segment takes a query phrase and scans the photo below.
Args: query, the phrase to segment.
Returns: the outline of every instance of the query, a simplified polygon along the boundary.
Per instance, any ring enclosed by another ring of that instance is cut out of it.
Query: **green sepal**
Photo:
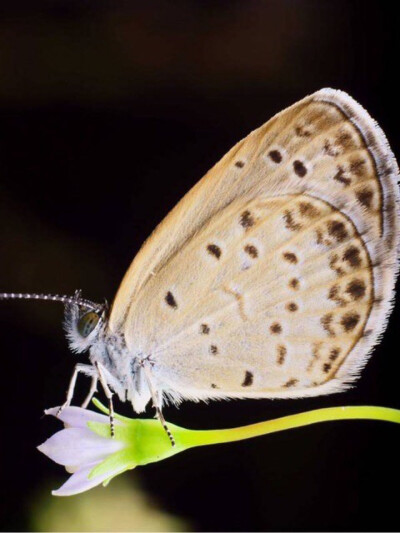
[[[134,457],[133,450],[128,449],[124,449],[111,455],[91,470],[88,476],[89,479],[99,476],[112,471],[116,470],[118,471],[109,478],[109,479],[124,472],[124,471],[132,469],[138,465],[135,462]]]

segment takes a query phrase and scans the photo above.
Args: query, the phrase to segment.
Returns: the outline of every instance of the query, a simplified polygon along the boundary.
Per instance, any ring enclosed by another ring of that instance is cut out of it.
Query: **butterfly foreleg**
[[[175,440],[170,430],[169,429],[162,412],[161,404],[158,393],[155,389],[151,369],[152,364],[149,358],[141,360],[140,364],[143,369],[146,379],[151,395],[153,406],[155,408],[157,417],[168,436],[171,442],[171,446],[175,446]]]
[[[79,364],[81,363],[75,365],[74,369],[67,391],[66,401],[61,406],[58,411],[57,416],[62,412],[64,408],[70,405],[73,398],[76,383],[78,374],[82,373],[86,375],[93,375],[93,368],[91,365]],[[93,377],[92,379],[92,385],[90,390],[92,391],[93,383]],[[93,396],[94,390],[92,394]],[[96,380],[97,382],[97,377]],[[89,400],[90,402],[90,397]]]
[[[97,390],[98,376],[94,374],[92,376],[91,385],[88,393],[85,399],[81,405],[82,408],[86,408],[90,402],[94,394]]]
[[[111,437],[114,437],[114,415],[113,396],[113,392],[110,390],[103,372],[103,367],[100,363],[96,361],[95,364],[98,374],[98,378],[103,388],[105,394],[108,400],[109,407],[109,411],[110,429]]]

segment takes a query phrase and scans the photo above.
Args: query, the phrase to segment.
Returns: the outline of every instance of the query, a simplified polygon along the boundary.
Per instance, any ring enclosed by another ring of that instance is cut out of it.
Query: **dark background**
[[[0,291],[45,291],[70,294],[79,287],[87,298],[112,300],[122,276],[144,239],[180,198],[234,143],[286,106],[324,86],[344,89],[365,106],[385,130],[395,153],[400,154],[398,61],[399,57],[399,17],[393,2],[324,1],[320,0],[127,2],[85,1],[2,1],[0,5]],[[139,479],[142,487],[163,509],[186,518],[194,530],[399,530],[399,426],[362,421],[324,424],[234,444],[194,450],[124,475],[128,479]],[[67,477],[61,469],[34,449],[59,426],[41,416],[44,408],[61,403],[76,357],[69,353],[61,325],[63,310],[56,304],[26,302],[0,304],[1,341],[0,528],[18,530],[29,528],[32,498],[50,478],[58,486]],[[373,404],[400,408],[398,331],[399,309],[396,305],[386,333],[355,389],[340,395],[295,401],[240,401],[202,405],[184,403],[180,409],[168,408],[165,416],[172,422],[194,428],[230,427],[319,407],[347,404]],[[128,406],[117,403],[117,411],[132,414]],[[83,377],[78,391],[82,394],[88,384]]]

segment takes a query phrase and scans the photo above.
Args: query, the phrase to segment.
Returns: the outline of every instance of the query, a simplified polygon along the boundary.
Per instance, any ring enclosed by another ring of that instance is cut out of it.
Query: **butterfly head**
[[[85,300],[83,304],[79,293],[76,298],[76,301],[71,301],[66,304],[65,311],[64,326],[71,349],[76,352],[80,353],[85,351],[98,342],[100,335],[104,330],[107,323],[108,307],[107,303],[101,304],[95,304],[90,301],[90,306]]]

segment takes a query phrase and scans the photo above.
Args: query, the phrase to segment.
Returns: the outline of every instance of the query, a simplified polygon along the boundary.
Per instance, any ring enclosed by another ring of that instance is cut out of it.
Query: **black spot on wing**
[[[278,150],[271,150],[268,154],[268,155],[273,162],[277,164],[281,163],[282,159],[282,155],[281,154]]]
[[[289,388],[294,386],[298,383],[298,379],[293,378],[289,380],[283,385],[285,388]]]
[[[257,248],[253,245],[247,244],[244,248],[244,250],[248,255],[254,259],[258,257],[258,252]]]
[[[242,383],[242,387],[247,387],[252,385],[253,381],[253,376],[252,372],[246,370],[244,379]]]
[[[253,226],[255,222],[254,218],[249,210],[245,210],[245,211],[241,213],[240,219],[240,223],[243,228],[248,229]]]
[[[349,332],[353,330],[357,325],[359,322],[360,318],[361,318],[359,314],[355,312],[349,312],[342,317],[341,321],[341,325],[342,325],[345,332]]]
[[[298,305],[294,302],[290,302],[286,305],[286,309],[290,312],[296,312],[298,309]]]
[[[352,245],[348,248],[345,251],[343,255],[343,259],[348,262],[351,267],[354,268],[359,267],[361,264],[360,251],[357,247]]]
[[[293,163],[293,167],[294,171],[297,176],[302,178],[307,174],[307,170],[304,164],[299,160],[295,160]]]
[[[364,297],[364,296],[366,292],[366,287],[364,281],[360,279],[354,279],[347,285],[346,292],[350,295],[353,300],[358,300]]]
[[[343,222],[335,220],[332,220],[328,222],[328,231],[329,235],[335,238],[338,242],[342,242],[348,235],[346,228]]]
[[[221,251],[220,247],[214,244],[210,244],[207,246],[207,250],[210,255],[212,255],[218,259],[220,259],[221,255]]]
[[[282,331],[282,325],[276,322],[270,326],[270,330],[272,334],[280,334]]]
[[[298,262],[298,258],[297,258],[296,254],[295,254],[291,252],[286,252],[284,253],[283,254],[283,258],[290,263],[296,264]]]
[[[201,324],[200,329],[200,333],[203,334],[208,335],[210,332],[210,327],[206,324]]]
[[[168,305],[174,309],[177,309],[178,306],[174,296],[170,291],[168,291],[165,297],[165,300]]]

